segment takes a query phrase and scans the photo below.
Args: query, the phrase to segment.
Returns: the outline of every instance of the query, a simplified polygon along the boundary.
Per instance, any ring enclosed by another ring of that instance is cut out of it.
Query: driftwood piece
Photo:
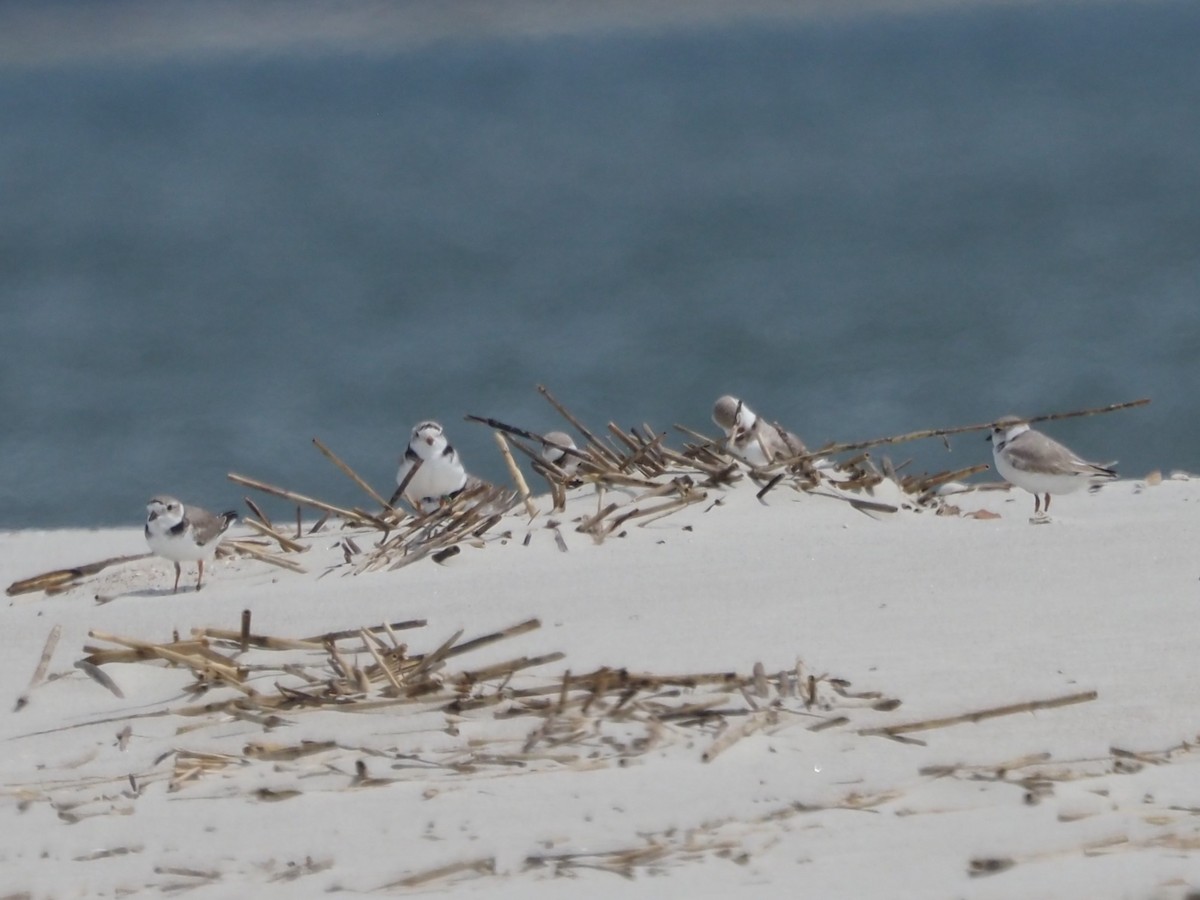
[[[151,552],[110,558],[96,562],[52,571],[14,582],[6,590],[6,595],[11,596],[38,591],[52,591],[73,586],[86,577],[97,573],[108,567],[141,560],[151,557]]]

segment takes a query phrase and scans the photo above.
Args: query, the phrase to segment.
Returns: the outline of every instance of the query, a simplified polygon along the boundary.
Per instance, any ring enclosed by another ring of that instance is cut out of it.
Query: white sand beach
[[[206,567],[204,590],[170,594],[171,564],[151,558],[107,569],[65,592],[8,597],[0,665],[8,694],[2,727],[0,895],[56,898],[184,891],[190,896],[315,896],[333,892],[531,897],[690,896],[1181,898],[1200,888],[1200,691],[1194,677],[1194,632],[1200,594],[1200,479],[1168,475],[1055,499],[1053,523],[1030,525],[1031,496],[1019,491],[976,491],[949,498],[959,514],[908,509],[882,514],[780,485],[759,500],[750,481],[705,489],[705,500],[597,543],[574,527],[598,508],[592,487],[573,491],[565,514],[528,516],[522,506],[451,560],[355,574],[363,556],[346,556],[346,535],[365,553],[377,534],[329,527],[301,541],[304,575],[240,557]],[[213,660],[233,660],[241,687],[217,683],[198,693],[195,669],[157,659],[100,662],[100,681],[75,665],[96,649],[122,650],[94,634],[162,645],[202,629],[236,630],[249,609],[252,634],[297,638],[350,630],[337,645],[352,691],[344,702],[256,709],[255,701],[288,687],[318,695],[337,678],[326,649],[249,647],[209,637]],[[5,584],[62,566],[146,551],[139,528],[0,534],[0,574]],[[401,640],[413,657],[536,619],[541,626],[446,658],[427,698],[404,698],[390,678],[362,674]],[[605,667],[658,677],[656,681],[566,682]],[[358,629],[422,618],[427,624],[368,639]],[[737,673],[748,682],[680,684],[672,676]],[[51,630],[62,629],[42,679],[27,689]],[[488,665],[550,655],[550,660],[489,678]],[[447,706],[456,684],[476,708]],[[895,502],[885,482],[874,499]]]

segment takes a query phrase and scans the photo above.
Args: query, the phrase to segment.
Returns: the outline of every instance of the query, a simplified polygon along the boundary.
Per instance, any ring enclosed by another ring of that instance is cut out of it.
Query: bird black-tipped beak
[[[158,516],[157,512],[151,511],[148,517],[148,521],[154,521]]]
[[[985,437],[985,441],[990,442],[993,440],[993,435],[989,432]]]

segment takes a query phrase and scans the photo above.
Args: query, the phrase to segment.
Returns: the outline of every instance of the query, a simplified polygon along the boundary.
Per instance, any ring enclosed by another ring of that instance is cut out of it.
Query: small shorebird
[[[1116,479],[1117,473],[1112,469],[1084,460],[1068,448],[1040,432],[1031,428],[1028,423],[1014,416],[1006,416],[995,423],[988,438],[993,444],[993,454],[997,472],[1008,482],[1033,494],[1035,501],[1034,518],[1048,514],[1051,494],[1064,494],[1073,492],[1092,483],[1096,479]]]
[[[570,435],[560,431],[552,431],[543,436],[543,447],[540,455],[542,460],[555,466],[565,474],[572,477],[580,465],[581,456],[566,451],[578,449]]]
[[[414,428],[396,476],[397,490],[391,499],[392,504],[403,494],[422,512],[431,512],[437,509],[444,500],[452,499],[466,488],[483,483],[465,471],[457,453],[445,437],[443,427],[435,421],[422,421]]]
[[[726,447],[730,453],[753,468],[759,468],[779,460],[787,459],[806,453],[807,448],[798,436],[760,418],[740,400],[729,395],[724,395],[715,402],[712,417],[714,422],[726,432]]]
[[[181,561],[196,561],[198,566],[197,592],[202,586],[204,562],[213,558],[227,528],[239,515],[234,511],[228,511],[218,516],[196,506],[185,507],[182,502],[172,496],[160,495],[151,499],[147,505],[147,517],[144,532],[147,543],[154,553],[174,562],[175,572],[173,593],[177,593],[181,574]]]

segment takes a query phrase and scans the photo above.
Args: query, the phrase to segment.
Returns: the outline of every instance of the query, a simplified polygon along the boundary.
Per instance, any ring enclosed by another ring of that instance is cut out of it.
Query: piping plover
[[[415,427],[397,473],[397,492],[392,499],[393,504],[402,491],[423,512],[431,512],[437,509],[445,499],[451,499],[466,488],[482,482],[466,472],[456,452],[448,441],[440,424],[433,421],[423,421]],[[420,463],[414,474],[410,475],[419,459]]]
[[[1008,482],[1033,494],[1035,501],[1035,517],[1048,514],[1051,494],[1063,494],[1072,492],[1089,485],[1096,479],[1113,479],[1118,476],[1114,470],[1082,459],[1068,448],[1038,431],[1031,428],[1028,423],[1014,416],[1007,416],[995,422],[988,440],[992,441],[994,460],[997,472]]]
[[[173,592],[177,594],[181,571],[181,561],[196,561],[198,566],[197,592],[202,587],[204,561],[212,560],[227,528],[239,515],[234,511],[228,511],[218,516],[196,506],[185,507],[178,499],[164,494],[151,499],[147,505],[147,517],[144,532],[147,543],[154,553],[174,562],[175,576]]]
[[[741,401],[729,395],[724,395],[715,402],[712,417],[714,422],[725,431],[727,451],[753,468],[759,468],[779,460],[787,459],[806,453],[807,449],[799,437],[759,417]]]
[[[566,451],[578,449],[570,435],[560,431],[552,431],[543,436],[543,447],[540,455],[542,460],[552,464],[568,476],[573,476],[578,468],[581,461],[581,456]]]

